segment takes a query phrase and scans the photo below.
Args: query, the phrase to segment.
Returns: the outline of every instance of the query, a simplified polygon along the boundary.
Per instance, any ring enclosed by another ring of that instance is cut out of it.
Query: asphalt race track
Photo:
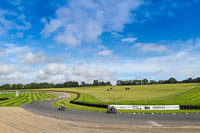
[[[101,112],[89,112],[85,111],[69,110],[63,111],[57,110],[57,108],[51,103],[55,102],[53,100],[49,100],[49,101],[31,103],[23,105],[22,107],[27,110],[33,113],[41,115],[58,119],[66,120],[70,121],[87,122],[97,123],[120,124],[142,125],[148,125],[158,127],[162,127],[193,126],[200,126],[200,114],[196,113],[192,114],[146,114],[142,113],[136,114],[131,113],[129,114],[109,114]]]

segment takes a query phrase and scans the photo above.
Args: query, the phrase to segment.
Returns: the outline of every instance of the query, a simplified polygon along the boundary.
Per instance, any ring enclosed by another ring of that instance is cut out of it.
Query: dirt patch
[[[124,125],[120,124],[99,124],[83,123],[67,121],[59,120],[38,115],[34,114],[23,109],[19,107],[1,107],[0,110],[0,128],[2,133],[51,133],[62,133],[60,132],[69,133],[91,133],[89,132],[96,133],[113,133],[120,132],[118,133],[125,132],[131,133],[134,132],[152,132],[156,133],[165,132],[179,132],[183,133],[194,132],[200,132],[200,127],[161,127],[141,126],[137,126],[129,124]]]

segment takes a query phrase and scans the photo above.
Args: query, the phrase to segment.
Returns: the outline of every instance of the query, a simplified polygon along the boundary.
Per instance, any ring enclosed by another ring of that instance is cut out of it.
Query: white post
[[[18,97],[19,95],[19,91],[16,91],[15,97]]]

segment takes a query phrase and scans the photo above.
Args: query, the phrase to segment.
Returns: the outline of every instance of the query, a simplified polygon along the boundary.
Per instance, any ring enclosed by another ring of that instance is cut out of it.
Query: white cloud
[[[49,64],[45,67],[44,72],[49,75],[54,75],[61,74],[67,70],[67,65],[65,64],[60,64],[52,63],[50,64]]]
[[[45,57],[43,53],[41,52],[34,54],[31,52],[29,53],[27,53],[24,58],[24,62],[23,60],[24,63],[35,64],[39,64],[44,62],[45,61]]]
[[[112,70],[110,71],[106,69],[102,68],[89,66],[85,65],[79,65],[81,64],[77,65],[73,67],[69,78],[72,80],[76,80],[81,81],[90,82],[90,83],[95,79],[99,80],[100,81],[115,81],[116,79],[116,73],[113,71]]]
[[[12,66],[1,64],[0,67],[0,75],[7,75],[13,73],[15,69],[14,66]]]
[[[14,63],[15,61],[15,63],[20,60],[22,59],[20,58],[24,58],[24,56],[29,52],[33,50],[30,47],[26,46],[18,46],[14,44],[10,43],[1,43],[0,52],[0,56],[4,57],[1,59],[4,60],[6,62],[10,62]]]
[[[6,46],[5,51],[6,54],[8,55],[15,54],[15,55],[19,54],[23,55],[32,50],[31,49],[31,48],[27,46],[18,46],[14,44],[5,43],[2,45]]]
[[[125,38],[121,40],[123,41],[122,42],[132,43],[136,41],[138,39],[136,38]]]
[[[151,57],[138,59],[124,60],[118,60],[114,62],[98,62],[94,60],[92,63],[83,64],[79,64],[72,66],[60,63],[52,63],[48,64],[44,67],[40,68],[35,68],[31,67],[25,68],[22,66],[14,67],[16,66],[1,64],[0,67],[0,77],[1,83],[22,83],[39,82],[43,82],[62,83],[66,81],[80,81],[91,82],[95,79],[102,81],[110,81],[114,82],[117,79],[123,79],[125,76],[128,79],[133,79],[139,75],[150,79],[166,79],[174,75],[178,79],[182,79],[190,77],[195,77],[200,75],[200,69],[199,71],[200,64],[198,61],[200,57],[197,53],[183,52],[177,52],[166,56]]]
[[[18,31],[16,37],[22,37],[23,35],[23,33],[22,32],[31,28],[31,24],[27,21],[25,15],[22,13],[17,14],[16,12],[9,11],[0,9],[0,35],[2,35],[6,34],[11,30],[16,30]],[[10,33],[11,36],[14,33]],[[19,33],[20,32],[22,33]]]
[[[36,82],[42,82],[57,83],[62,83],[66,81],[66,75],[67,77],[66,73],[67,69],[68,69],[66,64],[61,64],[51,63],[49,64],[45,67],[43,69],[39,70],[35,79]]]
[[[172,76],[175,77],[180,80],[190,77],[195,77],[200,76],[200,69],[199,71],[200,64],[198,61],[200,57],[197,53],[187,52],[179,52],[171,53],[171,54],[164,56],[151,57],[136,59],[128,59],[130,60],[125,59],[121,59],[113,62],[113,61],[95,62],[94,62],[87,64],[94,67],[97,66],[101,66],[102,69],[105,69],[109,71],[113,71],[117,72],[117,79],[124,79],[124,77],[126,77],[125,81],[126,80],[134,79],[139,76],[142,76],[149,79],[153,79],[157,80],[162,79],[167,79]]]
[[[65,56],[66,59],[67,58],[71,55],[65,55],[67,56],[61,55],[62,56],[49,57],[45,55],[41,50],[40,52],[34,53],[30,52],[26,54],[23,58],[25,58],[20,62],[27,64],[37,64],[52,63],[61,62]]]
[[[183,41],[183,46],[186,48],[184,49],[193,50],[200,48],[200,38],[196,38],[194,39],[190,39],[185,42],[185,44]]]
[[[96,67],[92,67],[79,64],[74,66],[75,67],[67,67],[67,65],[65,64],[58,64],[52,63],[54,64],[48,64],[46,67],[39,71],[37,77],[35,78],[36,82],[47,82],[58,83],[62,83],[66,81],[76,81],[80,82],[84,81],[85,82],[90,83],[95,79],[102,81],[114,81],[115,79],[115,73],[113,72],[111,72],[105,69],[101,69]]]
[[[0,57],[4,56],[5,54],[5,53],[4,49],[1,49],[0,47]]]
[[[69,67],[65,64],[59,63],[51,63],[44,66],[46,67],[40,68],[36,68],[21,66],[3,65],[3,63],[0,67],[0,78],[1,82],[0,84],[8,84],[6,83],[14,84],[23,83],[23,84],[35,82],[38,83],[44,82],[55,83],[62,83],[68,81],[76,81],[81,82],[83,81],[88,83],[92,83],[94,79],[96,79],[100,81],[115,81],[116,75],[116,73],[103,69],[96,67],[92,67],[85,65],[78,64],[74,66]]]
[[[70,53],[68,53],[57,55],[52,57],[45,55],[43,51],[39,51],[38,49],[32,47],[24,46],[19,46],[15,44],[9,43],[2,43],[2,47],[0,47],[0,57],[4,57],[0,59],[5,61],[3,62],[11,62],[15,64],[18,63],[23,63],[23,65],[28,64],[38,64],[55,63],[61,62],[65,59],[69,58],[71,56]]]
[[[108,0],[110,1],[104,0],[97,1],[93,0],[70,0],[67,6],[59,8],[56,12],[56,17],[52,19],[47,24],[46,21],[43,21],[45,24],[44,28],[41,33],[45,36],[50,36],[48,35],[54,34],[55,40],[66,45],[70,47],[82,44],[84,42],[92,42],[97,41],[100,36],[101,36],[103,32],[114,32],[123,31],[124,25],[134,21],[131,11],[135,10],[144,3],[140,0]]]
[[[6,33],[7,33],[7,31],[11,30],[13,28],[14,24],[12,21],[7,20],[5,16],[11,13],[8,12],[8,11],[0,9],[0,35],[2,35]]]
[[[137,48],[142,51],[145,52],[166,52],[167,51],[167,47],[164,45],[160,45],[153,43],[135,43],[133,46],[133,48]]]
[[[1,64],[0,69],[0,79],[1,83],[0,84],[15,84],[22,83],[24,84],[33,82],[34,78],[35,78],[35,73],[33,69],[34,68],[30,68],[28,69],[23,66],[18,66],[18,67],[13,65],[9,65]]]
[[[48,64],[39,65],[32,67],[32,65],[22,64],[17,64],[20,62],[14,62],[12,66],[5,63],[0,63],[0,78],[1,84],[6,83],[20,83],[41,82],[45,82],[62,83],[69,80],[78,81],[92,82],[95,78],[102,81],[114,81],[117,79],[134,79],[135,77],[142,76],[149,79],[166,79],[173,76],[181,80],[185,78],[192,77],[196,77],[200,75],[200,71],[199,69],[200,65],[199,61],[198,61],[200,57],[199,52],[199,38],[186,41],[181,41],[171,42],[170,44],[178,46],[178,49],[173,49],[174,51],[167,52],[165,55],[153,56],[144,57],[138,58],[123,57],[114,59],[110,59],[105,56],[97,56],[91,60],[87,61],[82,61],[86,64],[66,64],[62,62],[58,63],[50,63],[49,58],[45,55],[38,52],[32,52],[31,48],[22,46],[20,47],[13,44],[3,44],[2,48],[4,52],[3,56],[4,60],[6,55],[16,60],[18,54],[23,55],[23,58],[20,55],[19,59],[23,59],[28,55],[31,57],[27,58],[28,62],[37,63],[45,62]],[[107,50],[106,46],[100,45],[92,52],[99,52]],[[153,45],[160,46],[161,42]],[[38,61],[37,58],[43,59]]]
[[[104,56],[108,55],[112,55],[112,51],[110,50],[105,49],[105,50],[100,51],[96,54],[98,55],[102,55]]]
[[[17,68],[13,65],[0,64],[0,79],[1,83],[0,84],[15,83],[20,83],[26,81],[21,79],[23,78],[20,78],[24,76],[24,75],[20,77],[21,76],[17,74]]]

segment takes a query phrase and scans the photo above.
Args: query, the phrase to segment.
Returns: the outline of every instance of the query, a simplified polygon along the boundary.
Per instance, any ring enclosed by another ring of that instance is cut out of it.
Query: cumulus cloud
[[[81,65],[76,65],[73,67],[67,67],[67,65],[65,64],[58,64],[52,63],[54,64],[48,64],[46,67],[39,71],[36,80],[38,82],[47,82],[58,83],[62,83],[66,81],[76,81],[80,82],[83,81],[89,83],[90,83],[95,79],[102,81],[114,81],[116,76],[114,72],[109,71],[105,69],[99,69],[101,68],[87,66]]]
[[[35,64],[39,64],[44,62],[45,61],[45,57],[43,53],[41,52],[35,54],[31,53],[28,53],[26,54],[23,62],[26,63]]]
[[[1,43],[0,52],[0,56],[4,57],[1,59],[4,60],[6,62],[15,62],[15,63],[19,61],[20,60],[22,59],[20,58],[24,58],[24,56],[29,52],[33,50],[30,47],[26,46],[17,46],[16,44],[8,43]]]
[[[49,63],[43,67],[39,67],[35,68],[28,66],[23,66],[25,65],[20,66],[10,65],[1,64],[0,67],[0,79],[1,83],[0,84],[8,84],[6,83],[15,84],[21,83],[23,84],[36,82],[37,83],[45,82],[52,83],[62,83],[68,81],[76,81],[81,82],[83,81],[88,83],[92,83],[94,79],[96,79],[100,81],[115,81],[116,79],[116,73],[102,68],[89,66],[87,65],[79,64],[72,66],[68,66],[67,64],[59,63]]]
[[[6,43],[2,44],[6,47],[4,48],[6,55],[14,55],[12,54],[16,55],[19,54],[23,55],[32,50],[31,49],[31,48],[27,46],[18,46],[14,44]]]
[[[112,51],[110,50],[105,49],[105,50],[100,51],[96,54],[98,55],[102,55],[104,56],[108,55],[112,55]]]
[[[199,72],[200,62],[199,64],[198,60],[200,57],[197,53],[195,53],[187,51],[177,51],[179,52],[175,52],[168,55],[163,56],[149,57],[137,59],[122,60],[118,60],[113,62],[112,61],[108,62],[99,62],[87,64],[90,65],[101,66],[102,69],[106,69],[110,71],[116,71],[117,73],[117,79],[123,79],[127,80],[134,79],[139,76],[142,76],[149,79],[153,79],[157,80],[162,79],[167,79],[173,76],[180,80],[190,77],[195,77],[200,75],[200,70]]]
[[[45,54],[44,52],[36,48],[31,47],[27,46],[20,46],[15,44],[9,43],[2,43],[2,47],[0,47],[0,57],[2,57],[1,60],[3,60],[5,62],[12,62],[14,64],[18,63],[21,64],[25,65],[26,64],[40,64],[57,63],[61,62],[65,59],[69,58],[71,56],[70,53],[65,53],[57,55],[51,57],[46,55]]]
[[[57,83],[61,83],[66,81],[66,77],[67,65],[65,64],[60,64],[53,63],[49,64],[45,67],[43,69],[39,70],[37,75],[35,79],[36,82],[46,82]]]
[[[71,56],[69,54],[61,55],[53,57],[49,57],[45,55],[42,51],[36,53],[30,52],[28,53],[24,56],[22,61],[20,62],[27,64],[38,64],[51,63],[62,62],[62,61],[64,57],[67,58]]]
[[[84,65],[76,65],[76,66],[72,68],[71,75],[72,75],[71,79],[74,80],[83,81],[92,83],[91,82],[95,79],[96,79],[100,81],[115,81],[116,79],[116,72],[112,71],[114,70],[109,71],[109,70],[103,68],[95,67]]]
[[[7,75],[13,73],[15,69],[14,66],[12,66],[1,64],[0,67],[0,75]]]
[[[163,52],[167,51],[167,47],[164,45],[158,45],[154,43],[135,43],[133,46],[133,48],[137,48],[142,51],[145,52]]]
[[[0,65],[0,82],[1,80],[0,84],[15,83],[24,83],[27,79],[26,80],[22,78],[27,74],[23,74],[23,76],[19,74],[17,67],[13,65],[1,64]]]
[[[154,80],[162,79],[166,79],[173,76],[180,80],[190,77],[195,77],[200,75],[200,69],[199,71],[200,64],[198,61],[200,57],[199,52],[199,38],[195,39],[191,39],[186,41],[178,41],[170,43],[170,44],[178,46],[182,48],[171,51],[164,55],[154,55],[146,57],[126,59],[122,58],[118,58],[115,60],[106,60],[109,58],[105,58],[99,61],[96,57],[84,64],[77,64],[53,63],[49,63],[46,58],[49,58],[40,53],[28,52],[23,57],[29,53],[29,64],[31,59],[36,60],[35,62],[41,63],[41,61],[38,61],[34,58],[41,58],[43,62],[45,59],[47,64],[39,65],[33,68],[31,65],[23,64],[9,65],[5,63],[0,64],[0,78],[1,84],[6,83],[19,83],[42,82],[62,83],[69,80],[78,81],[92,82],[95,79],[102,81],[114,81],[117,79],[134,79],[135,77],[142,76],[149,79],[156,79]],[[17,53],[22,53],[23,50],[29,51],[29,48],[18,48],[15,50],[12,48],[19,47],[13,44],[4,44],[5,49],[3,50],[13,55]],[[105,46],[100,45],[95,52],[107,50]],[[160,46],[161,42],[153,45]],[[146,44],[149,45],[149,43]]]
[[[53,64],[49,64],[45,67],[44,72],[49,75],[54,75],[61,74],[67,70],[67,65],[65,64],[59,64],[51,63]]]
[[[41,32],[44,36],[48,36],[54,34],[55,40],[70,47],[74,46],[79,45],[84,42],[97,41],[99,36],[101,36],[103,32],[114,32],[123,31],[124,25],[134,21],[131,11],[135,10],[144,3],[140,0],[102,0],[98,1],[92,0],[70,0],[67,6],[60,7],[56,12],[56,17],[51,19],[49,22],[43,21],[45,24],[44,28]]]
[[[122,42],[132,43],[136,41],[138,39],[136,38],[125,38],[121,40],[123,41]]]

